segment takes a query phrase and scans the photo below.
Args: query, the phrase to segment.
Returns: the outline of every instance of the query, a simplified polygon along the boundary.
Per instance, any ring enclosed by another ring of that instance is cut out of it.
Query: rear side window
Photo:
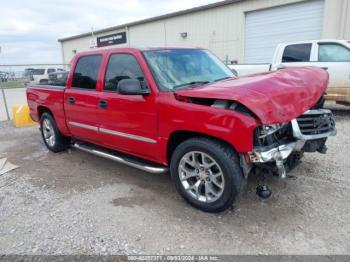
[[[101,56],[99,55],[93,55],[89,56],[82,57],[78,60],[73,76],[72,87],[75,88],[80,88],[93,90],[96,89],[96,83],[101,61]]]
[[[47,69],[47,73],[51,73],[55,72],[55,69]]]
[[[297,44],[293,45],[290,45],[285,47],[284,54],[283,52],[282,62],[308,62],[310,61],[310,57],[312,44]]]
[[[117,91],[117,86],[119,81],[123,79],[138,79],[144,87],[144,76],[142,71],[137,61],[133,55],[125,54],[113,54],[110,58],[108,64],[107,70],[105,78],[105,85],[104,90],[111,91]]]
[[[321,62],[350,62],[350,50],[344,46],[338,44],[326,43],[324,44],[319,44],[319,48],[318,61]]]

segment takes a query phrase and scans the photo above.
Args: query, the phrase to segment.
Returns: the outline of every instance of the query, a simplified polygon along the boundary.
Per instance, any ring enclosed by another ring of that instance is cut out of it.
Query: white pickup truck
[[[58,68],[40,68],[38,69],[33,69],[31,73],[31,83],[40,83],[47,84],[49,80],[49,74],[51,73],[58,72],[62,72],[65,70]]]
[[[290,67],[313,66],[321,67],[328,70],[330,77],[329,84],[326,92],[325,99],[335,101],[340,104],[350,105],[350,41],[330,39],[328,40],[317,40],[283,43],[278,45],[273,56],[272,64],[233,64],[228,66],[233,70],[236,71],[238,76],[246,75],[270,71],[274,71],[283,68]]]

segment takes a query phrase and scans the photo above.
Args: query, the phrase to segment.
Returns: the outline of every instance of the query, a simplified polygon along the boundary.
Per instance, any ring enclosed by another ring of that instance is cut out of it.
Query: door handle
[[[101,108],[107,108],[108,106],[108,105],[107,101],[103,100],[100,100],[98,103],[98,107]]]
[[[74,97],[70,97],[69,96],[68,101],[70,104],[75,104],[75,100],[76,101]]]

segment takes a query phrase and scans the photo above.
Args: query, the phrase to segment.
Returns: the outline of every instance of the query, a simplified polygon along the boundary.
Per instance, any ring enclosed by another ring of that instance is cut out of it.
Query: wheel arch
[[[62,134],[66,136],[71,136],[71,135],[68,128],[67,128],[64,116],[59,117],[61,116],[57,115],[56,117],[52,110],[48,107],[47,106],[39,105],[37,108],[38,123],[40,120],[43,114],[46,113],[50,114],[55,122],[56,122],[57,127]],[[57,112],[55,113],[58,114]]]
[[[238,152],[237,151],[233,145],[227,141],[221,138],[203,133],[191,131],[183,130],[177,130],[172,133],[169,137],[167,145],[167,161],[169,165],[173,153],[178,145],[185,141],[195,137],[199,137],[212,139],[225,145],[231,148],[236,152]]]
[[[54,116],[52,112],[48,107],[40,105],[41,106],[38,106],[37,110],[38,114],[38,118],[40,122],[41,117],[43,114],[44,113],[49,113],[54,119]]]

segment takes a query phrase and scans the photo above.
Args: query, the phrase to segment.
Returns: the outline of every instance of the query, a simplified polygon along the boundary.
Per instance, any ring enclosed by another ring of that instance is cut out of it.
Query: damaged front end
[[[294,164],[301,157],[304,152],[315,152],[326,153],[327,148],[325,144],[328,137],[336,135],[335,120],[331,111],[327,109],[310,109],[302,115],[288,123],[260,126],[255,129],[254,136],[254,146],[253,151],[247,153],[247,156],[244,161],[245,169],[245,173],[251,171],[253,167],[260,168],[267,168],[277,174],[282,178],[286,178],[286,169]]]

